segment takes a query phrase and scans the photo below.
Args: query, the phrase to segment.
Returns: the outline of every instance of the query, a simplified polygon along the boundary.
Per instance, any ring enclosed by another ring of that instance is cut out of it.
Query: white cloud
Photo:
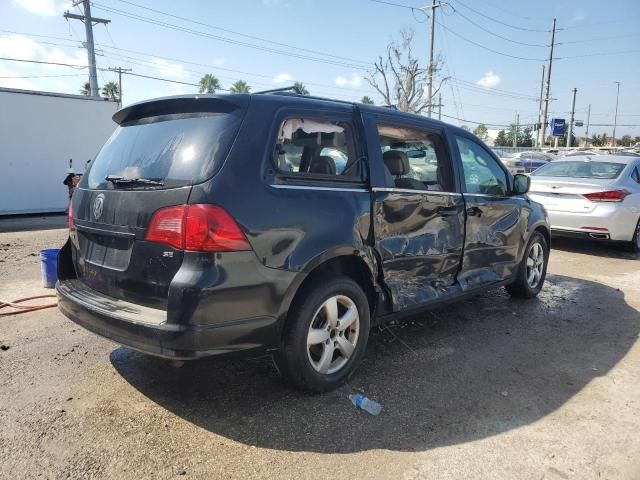
[[[182,64],[170,62],[164,59],[157,58],[153,58],[151,62],[159,74],[163,76],[178,79],[183,79],[188,77],[189,73],[187,72]]]
[[[8,57],[39,61],[61,63],[82,66],[87,65],[87,58],[85,50],[81,49],[75,50],[71,55],[56,47],[49,49],[34,40],[21,35],[11,35],[10,37],[0,38],[0,55]],[[42,65],[43,68],[52,69],[64,69],[69,70],[69,68],[64,66],[48,65]],[[23,62],[22,66],[28,66],[29,64]]]
[[[272,80],[273,83],[278,84],[289,83],[293,81],[293,77],[289,74],[285,73],[281,73],[281,74],[276,75]]]
[[[491,89],[496,87],[501,83],[501,78],[496,74],[490,71],[484,74],[476,83],[478,85],[486,89]]]
[[[70,8],[71,4],[70,0],[13,0],[14,5],[18,6],[27,10],[32,13],[48,16],[53,16],[58,15]]]
[[[359,87],[362,83],[362,77],[356,74],[352,74],[351,79],[344,76],[338,76],[335,80],[335,84],[340,87]]]
[[[38,59],[46,49],[34,40],[20,35],[12,35],[4,38],[0,38],[0,54],[3,56],[33,60]]]
[[[219,66],[224,64],[225,62],[226,64],[226,58],[221,57],[217,57],[213,59],[213,64]]]

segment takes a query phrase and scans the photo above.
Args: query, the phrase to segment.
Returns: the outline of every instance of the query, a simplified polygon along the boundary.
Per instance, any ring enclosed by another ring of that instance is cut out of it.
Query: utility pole
[[[536,148],[540,148],[540,142],[539,140],[540,134],[539,130],[543,128],[541,124],[542,106],[543,98],[543,94],[545,74],[545,66],[543,63],[542,68],[542,73],[540,91],[539,102],[538,117],[537,124],[538,130],[536,133],[535,143]]]
[[[545,89],[545,93],[543,113],[543,126],[546,127],[547,123],[548,112],[550,91],[550,86],[552,66],[553,54],[555,38],[556,24],[556,20],[554,17],[553,24],[551,34],[551,40],[549,57],[546,81]],[[544,139],[544,129],[540,129],[541,139]]]
[[[433,0],[432,1],[431,5],[422,9],[431,8],[430,39],[430,47],[428,72],[428,87],[427,98],[428,102],[427,107],[427,116],[430,117],[432,116],[433,103],[432,99],[433,95],[433,74],[435,69],[433,64],[434,60],[434,45],[435,23],[435,14],[436,8],[441,7],[448,4]]]
[[[99,91],[97,81],[97,73],[95,57],[95,53],[93,35],[93,24],[96,23],[109,24],[110,20],[92,17],[90,9],[90,0],[75,0],[72,5],[75,7],[80,4],[83,4],[84,10],[84,15],[71,14],[68,10],[64,14],[64,18],[80,20],[85,24],[86,42],[86,46],[88,55],[89,77],[90,82],[91,95],[95,97],[99,97]]]
[[[122,73],[125,72],[129,72],[133,70],[131,69],[124,69],[121,67],[109,67],[108,70],[111,71],[118,72],[118,107],[122,107]]]
[[[616,131],[617,123],[618,105],[620,86],[620,82],[616,81],[617,87],[617,91],[616,102],[614,120],[613,134],[612,145],[614,147],[616,147]]]
[[[519,115],[516,111],[515,120],[515,127],[513,139],[513,147],[517,147],[518,134],[519,126]]]
[[[587,111],[587,119],[585,135],[585,147],[588,147],[589,139],[588,133],[589,133],[590,113],[591,109],[591,105],[589,103]]]
[[[577,87],[572,90],[573,92],[572,107],[569,125],[569,128],[567,138],[567,142],[566,146],[569,147],[573,146],[572,145],[573,131],[573,127],[575,112],[575,103],[576,99]]]

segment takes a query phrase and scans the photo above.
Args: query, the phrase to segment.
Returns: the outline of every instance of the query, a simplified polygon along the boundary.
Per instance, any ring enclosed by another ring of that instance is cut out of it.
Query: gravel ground
[[[0,319],[0,473],[0,478],[204,478],[246,478],[553,479],[640,479],[640,313],[640,258],[616,248],[560,239],[554,243],[548,283],[537,301],[513,301],[500,289],[450,307],[390,325],[373,333],[364,361],[351,383],[334,392],[319,396],[305,395],[282,384],[269,359],[205,359],[176,369],[164,361],[127,350],[79,328],[53,309]],[[0,219],[0,299],[11,299],[49,291],[39,288],[38,249],[61,245],[66,235],[62,216],[42,219],[33,218],[9,225]],[[346,396],[361,391],[383,404],[383,413],[377,418],[354,410]],[[50,230],[33,230],[43,224]]]

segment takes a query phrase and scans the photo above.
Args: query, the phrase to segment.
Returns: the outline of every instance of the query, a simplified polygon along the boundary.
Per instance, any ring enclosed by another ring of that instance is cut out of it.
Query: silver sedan
[[[599,240],[626,241],[633,251],[640,252],[640,158],[627,156],[605,155],[591,156],[586,155],[560,158],[540,168],[531,174],[531,186],[529,195],[531,199],[544,205],[549,215],[552,231],[557,235],[580,236]]]

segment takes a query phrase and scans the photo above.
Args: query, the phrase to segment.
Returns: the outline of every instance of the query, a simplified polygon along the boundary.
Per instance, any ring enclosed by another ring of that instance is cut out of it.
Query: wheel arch
[[[373,318],[376,307],[380,290],[377,284],[377,266],[374,260],[370,258],[363,252],[356,250],[351,247],[345,247],[321,254],[308,263],[291,284],[283,299],[279,323],[280,337],[287,320],[287,314],[293,303],[299,295],[303,295],[305,287],[320,275],[337,274],[344,275],[352,279],[362,287],[368,299],[371,314]]]

